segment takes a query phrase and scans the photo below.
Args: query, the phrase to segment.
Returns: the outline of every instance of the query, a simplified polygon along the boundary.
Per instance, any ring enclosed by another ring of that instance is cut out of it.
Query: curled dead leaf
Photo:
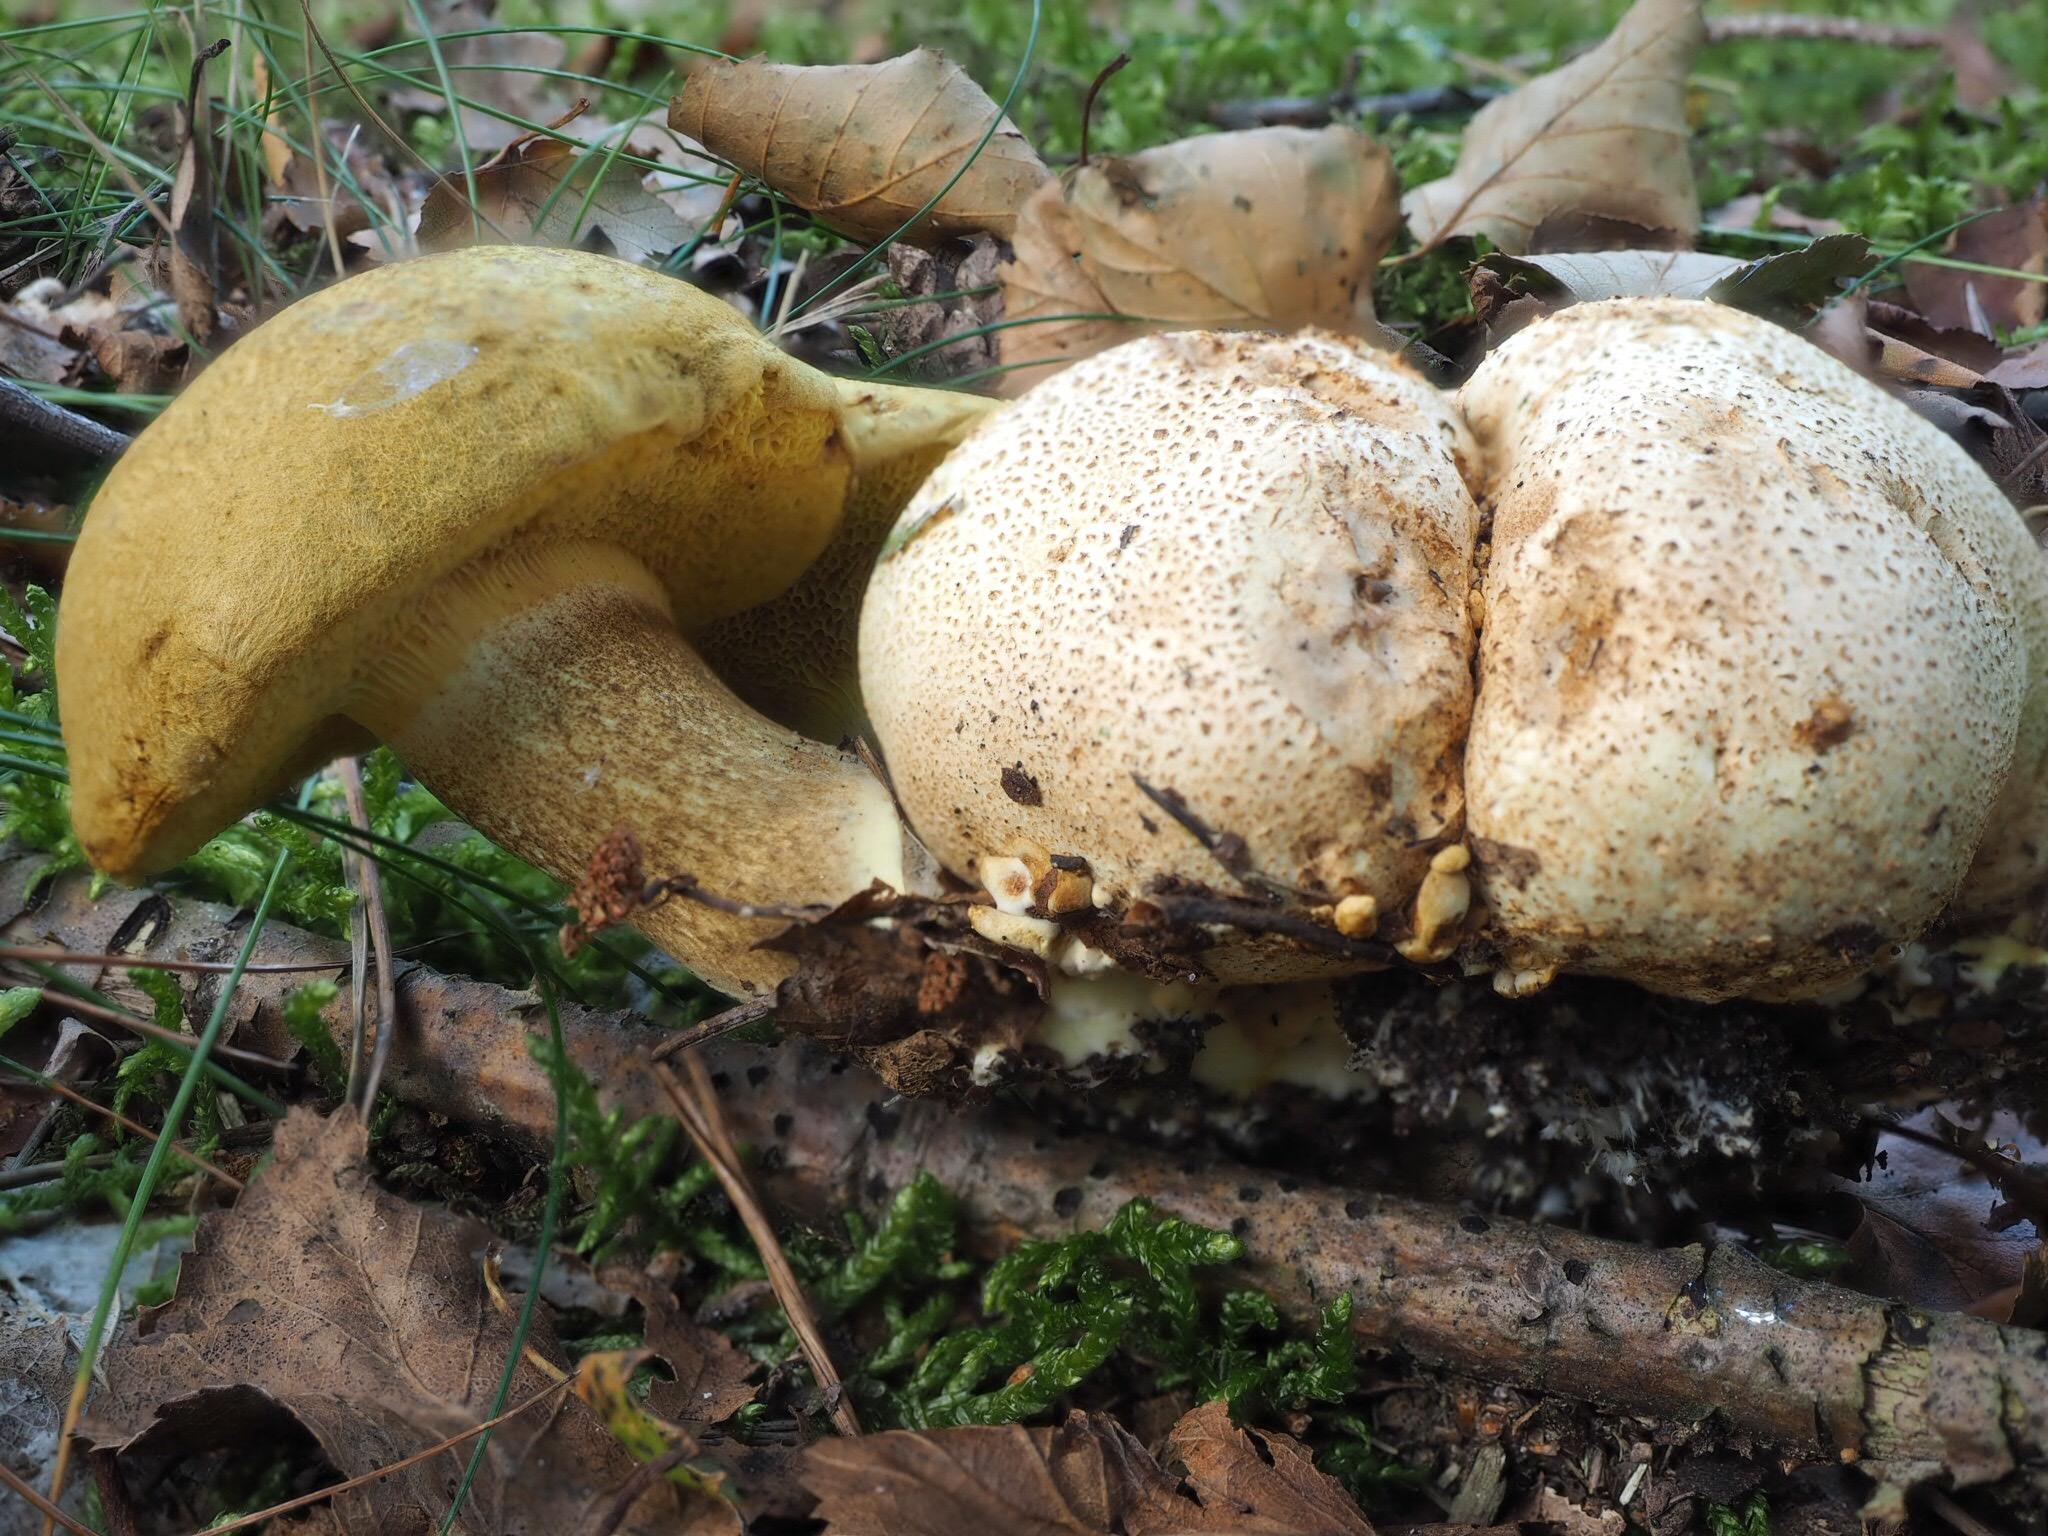
[[[1480,109],[1468,130],[1453,174],[1413,189],[1403,203],[1409,227],[1425,249],[1457,236],[1483,235],[1511,254],[1527,252],[1534,231],[1553,215],[1568,212],[1617,219],[1671,233],[1673,246],[1691,245],[1701,218],[1688,151],[1684,82],[1705,35],[1699,0],[1639,0],[1597,48]]]
[[[513,1339],[514,1318],[489,1304],[478,1258],[488,1235],[467,1217],[413,1207],[377,1187],[370,1175],[366,1129],[350,1111],[328,1119],[297,1109],[277,1129],[274,1159],[229,1211],[204,1218],[172,1302],[150,1314],[106,1353],[104,1382],[79,1433],[88,1445],[122,1455],[202,1451],[273,1433],[285,1413],[310,1432],[329,1461],[348,1477],[374,1472],[486,1419]],[[580,1529],[626,1488],[635,1463],[590,1410],[570,1399],[492,1438],[455,1532],[538,1533]],[[459,1449],[336,1496],[334,1511],[347,1530],[425,1529],[442,1521]],[[677,1530],[687,1508],[729,1531],[738,1527],[728,1507],[657,1482],[636,1497],[618,1530],[649,1535]],[[511,1389],[517,1402],[551,1385],[531,1356],[558,1355],[543,1308]]]
[[[1186,139],[1127,157],[1100,156],[1035,194],[1016,225],[1014,260],[1003,269],[1006,325],[1001,344],[1006,393],[1017,393],[1054,369],[1149,331],[1186,328],[1294,329],[1312,325],[1389,341],[1373,316],[1371,277],[1399,230],[1398,183],[1386,148],[1354,128],[1265,128]]]
[[[472,206],[460,178],[446,178],[433,185],[422,207],[416,237],[420,250],[432,252],[489,242],[577,245],[592,230],[602,235],[614,253],[629,261],[644,262],[683,243],[693,232],[668,204],[644,187],[637,171],[615,157],[536,132],[515,140],[474,173],[475,202]]]
[[[1024,136],[962,68],[929,49],[870,65],[794,66],[762,60],[706,60],[694,70],[669,110],[670,125],[844,235],[872,244],[888,237],[937,197],[937,202],[903,237],[924,243],[980,230],[1009,238],[1024,203],[1050,176]]]

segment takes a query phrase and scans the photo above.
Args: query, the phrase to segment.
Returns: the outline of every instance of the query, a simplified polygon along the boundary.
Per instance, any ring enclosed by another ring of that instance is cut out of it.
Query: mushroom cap
[[[417,597],[477,555],[521,541],[618,543],[634,551],[668,594],[684,630],[754,606],[792,583],[834,534],[854,466],[839,437],[841,405],[833,382],[777,352],[727,305],[684,284],[610,258],[563,250],[488,245],[376,269],[298,301],[229,349],[138,439],[96,496],[70,565],[59,635],[76,829],[98,867],[131,878],[175,862],[236,816],[320,762],[371,739],[347,716],[378,677]]]
[[[1957,445],[1900,402],[1791,332],[1733,309],[1691,301],[1638,299],[1578,305],[1529,326],[1488,358],[1458,397],[1486,465],[1493,533],[1465,780],[1471,841],[1507,974],[1563,970],[1613,975],[1693,998],[1811,996],[1838,985],[1935,919],[1969,866],[2012,756],[2027,661],[2000,555],[2013,509]]]
[[[1412,903],[1436,852],[1463,824],[1459,750],[1469,712],[1471,627],[1466,606],[1478,512],[1459,471],[1466,435],[1443,397],[1403,369],[1339,337],[1190,333],[1142,338],[1074,366],[982,426],[924,483],[883,550],[862,612],[862,689],[903,810],[926,846],[954,873],[990,884],[998,861],[1072,855],[1087,860],[1095,905],[1119,911],[1164,886],[1262,899],[1144,793],[1138,781],[1177,795],[1213,832],[1241,838],[1250,868],[1297,891],[1297,913],[1346,896],[1374,897],[1384,932]],[[1217,980],[1269,980],[1359,966],[1293,942],[1234,935],[1202,953]]]

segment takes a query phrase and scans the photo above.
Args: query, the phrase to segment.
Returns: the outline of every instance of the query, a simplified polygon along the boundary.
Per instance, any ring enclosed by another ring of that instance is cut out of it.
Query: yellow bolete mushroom
[[[717,299],[624,262],[575,252],[488,246],[376,269],[297,302],[228,350],[139,438],[96,497],[71,563],[59,632],[76,830],[95,865],[129,880],[176,863],[222,826],[325,760],[382,739],[470,822],[558,876],[573,880],[614,827],[634,827],[656,871],[685,871],[739,901],[835,903],[878,877],[903,888],[908,854],[888,792],[853,756],[764,717],[743,695],[817,723],[849,695],[851,623],[866,557],[912,487],[990,404],[965,395],[836,381],[784,355]],[[649,916],[649,932],[722,990],[761,991],[789,973],[788,957],[751,948],[773,926],[688,903]],[[775,643],[750,644],[750,611],[780,601]],[[696,639],[721,655],[723,676],[692,645]]]

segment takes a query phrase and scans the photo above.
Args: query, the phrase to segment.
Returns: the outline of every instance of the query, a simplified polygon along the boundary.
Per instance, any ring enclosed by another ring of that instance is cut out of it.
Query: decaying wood
[[[10,380],[0,379],[0,427],[21,435],[20,441],[34,444],[51,453],[90,460],[109,460],[119,456],[130,440],[127,435],[46,400]]]
[[[1103,1222],[1129,1198],[1144,1195],[1175,1215],[1238,1232],[1252,1255],[1251,1276],[1297,1317],[1349,1290],[1360,1342],[1451,1370],[1678,1422],[1718,1419],[1726,1428],[1799,1452],[1862,1460],[1898,1488],[1945,1470],[1961,1485],[2019,1474],[2048,1479],[2048,1342],[2041,1333],[1952,1314],[1932,1314],[1773,1272],[1734,1244],[1658,1250],[1275,1174],[1219,1156],[1181,1156],[1092,1134],[1060,1135],[1037,1119],[896,1097],[861,1070],[805,1040],[771,1048],[723,1044],[706,1049],[734,1137],[759,1149],[764,1191],[807,1215],[876,1206],[922,1171],[940,1178],[981,1231],[1047,1237]],[[402,974],[389,1090],[452,1119],[542,1144],[551,1134],[555,1101],[527,1040],[545,1021],[534,997],[413,967]],[[227,909],[129,892],[88,904],[82,881],[63,880],[40,912],[24,913],[17,897],[0,900],[5,940],[208,960],[237,942]],[[573,1058],[608,1100],[641,1115],[668,1112],[646,1057],[666,1036],[630,1018],[568,1007],[562,1020]],[[262,973],[243,980],[242,1043],[279,1055],[292,1048],[274,1012],[292,978]],[[252,957],[265,963],[328,956],[345,972],[346,948],[273,923]]]

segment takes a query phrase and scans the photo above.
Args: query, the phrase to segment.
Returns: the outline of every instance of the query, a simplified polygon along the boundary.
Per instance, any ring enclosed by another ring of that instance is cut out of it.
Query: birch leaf
[[[1457,166],[1449,176],[1413,189],[1403,208],[1416,241],[1426,249],[1458,236],[1485,236],[1510,253],[1526,253],[1532,233],[1547,217],[1568,212],[1621,220],[1672,233],[1675,245],[1690,245],[1699,227],[1699,208],[1687,147],[1684,82],[1705,34],[1699,0],[1638,0],[1607,39],[1592,51],[1488,104],[1472,119]]]
[[[963,70],[932,50],[921,49],[875,65],[793,66],[763,60],[707,60],[694,71],[669,111],[670,125],[837,231],[870,244],[888,237],[936,195],[939,201],[906,237],[924,243],[982,230],[1009,238],[1022,205],[1050,176],[1034,150],[1006,117],[976,155],[999,108]]]
[[[1380,144],[1352,128],[1269,128],[1186,139],[1127,157],[1100,156],[1035,194],[1016,225],[1014,260],[1003,269],[1006,327],[1001,334],[1006,393],[1016,393],[1058,367],[1150,331],[1193,328],[1293,329],[1311,325],[1385,340],[1372,311],[1371,276],[1399,230],[1398,187],[1390,156]]]

